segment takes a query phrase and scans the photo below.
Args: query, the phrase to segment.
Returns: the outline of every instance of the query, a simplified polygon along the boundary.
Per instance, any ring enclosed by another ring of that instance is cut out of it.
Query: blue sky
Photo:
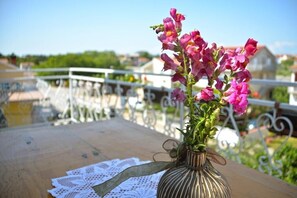
[[[9,54],[13,52],[18,55],[35,54],[60,54],[82,52],[88,50],[113,50],[118,53],[133,53],[141,50],[145,50],[155,54],[160,52],[160,44],[154,32],[148,26],[161,23],[163,18],[169,16],[169,9],[174,7],[186,16],[183,26],[185,33],[195,29],[199,30],[206,41],[210,43],[215,42],[220,45],[229,46],[244,45],[249,37],[259,40],[259,44],[266,45],[274,53],[282,53],[297,54],[297,0],[194,0],[77,0],[0,0],[0,53]]]

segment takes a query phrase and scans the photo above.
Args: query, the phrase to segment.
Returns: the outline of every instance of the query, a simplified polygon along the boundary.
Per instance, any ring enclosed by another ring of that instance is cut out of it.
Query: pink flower
[[[212,76],[215,69],[217,65],[213,57],[214,49],[212,48],[205,48],[204,50],[203,48],[202,54],[203,52],[202,59],[203,63],[207,76],[208,77]]]
[[[170,9],[170,13],[171,17],[176,21],[174,22],[182,22],[180,21],[185,20],[185,18],[183,14],[179,13],[176,12],[178,11],[174,8],[172,8]]]
[[[226,64],[227,66],[226,62],[228,58],[228,56],[225,52],[220,59],[218,63],[219,67],[219,72],[221,73],[225,71],[226,69]]]
[[[171,43],[162,43],[162,49],[165,50],[175,50],[173,49],[177,46]]]
[[[245,69],[246,65],[248,64],[249,60],[243,53],[242,55],[242,48],[238,48],[235,50],[231,50],[227,51],[227,54],[228,56],[224,63],[225,63],[225,68],[228,69],[229,69],[234,72],[240,69],[242,70]]]
[[[233,105],[234,111],[239,114],[243,114],[246,110],[248,103],[248,102],[247,98],[250,91],[249,92],[249,87],[247,83],[245,82],[243,82],[237,83],[235,79],[233,79],[232,83],[231,81],[231,86],[224,94],[224,100]]]
[[[244,70],[245,70],[246,66],[249,62],[249,56],[254,55],[254,54],[257,50],[257,41],[256,41],[252,39],[248,39],[248,40],[245,45],[244,49],[241,48],[237,48],[236,50],[230,50],[227,52],[228,56],[225,60],[224,63],[224,67],[233,71]]]
[[[162,53],[164,54],[161,54],[161,58],[164,62],[164,65],[163,70],[165,71],[170,69],[175,71],[178,65],[174,63],[174,62],[166,53]]]
[[[239,94],[241,95],[237,95],[235,99],[235,96],[232,101],[228,102],[233,105],[234,111],[235,112],[239,114],[241,114],[245,113],[246,110],[248,105],[248,101],[247,99],[248,95],[246,94]]]
[[[179,73],[175,73],[172,77],[171,81],[174,82],[178,81],[184,85],[186,85],[186,80],[184,76],[183,76]]]
[[[174,101],[183,102],[186,98],[184,91],[183,92],[180,88],[176,88],[176,90],[175,88],[171,94],[171,99]]]
[[[203,39],[201,36],[199,31],[197,30],[193,31],[190,33],[190,34],[192,38],[192,39],[197,46],[199,46],[199,48],[203,48],[207,46],[207,44]]]
[[[181,30],[182,26],[182,25],[181,21],[185,20],[185,16],[179,13],[176,12],[178,11],[174,8],[171,8],[170,10],[170,14],[172,18],[173,18],[176,23],[176,27],[178,30],[179,31]]]
[[[199,61],[201,57],[200,53],[201,49],[194,43],[190,35],[188,34],[184,34],[180,39],[180,44],[181,46],[184,50],[188,56],[190,58],[194,60],[195,61]]]
[[[199,47],[195,46],[196,45],[191,45],[189,44],[186,48],[186,53],[188,54],[189,58],[190,58],[195,61],[199,61],[201,57]]]
[[[247,56],[251,56],[254,55],[257,50],[257,41],[253,40],[255,39],[249,38],[246,43],[244,47],[245,51],[245,55]]]
[[[216,89],[221,90],[223,86],[224,83],[218,78],[216,80],[216,84],[215,85]]]
[[[214,99],[213,89],[211,87],[207,87],[203,89],[195,96],[195,100],[198,101],[202,100],[206,101],[210,101],[210,100]]]
[[[197,61],[193,63],[191,72],[197,82],[198,81],[204,76],[208,74],[207,73],[204,66],[202,62],[198,61]]]
[[[189,34],[185,34],[181,36],[180,39],[180,44],[185,50],[186,48],[189,43],[191,39],[191,36]]]
[[[252,77],[250,72],[246,69],[245,69],[241,71],[240,71],[235,74],[235,77],[238,82],[246,82],[250,81],[250,80]]]
[[[169,18],[165,18],[163,21],[164,28],[164,32],[158,37],[161,42],[164,43],[168,44],[169,43],[176,41],[176,40],[178,36],[177,32],[176,31],[174,23],[172,19],[168,17]]]

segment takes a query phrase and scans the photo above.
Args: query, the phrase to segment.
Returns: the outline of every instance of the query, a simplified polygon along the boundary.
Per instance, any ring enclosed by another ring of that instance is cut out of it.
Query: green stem
[[[192,141],[196,139],[195,126],[193,125],[194,121],[194,102],[192,86],[193,86],[193,80],[191,74],[187,71],[189,71],[189,65],[187,64],[187,60],[185,56],[185,54],[182,50],[183,59],[184,63],[184,75],[186,78],[186,95],[187,105],[189,108],[189,116],[188,114],[189,120],[189,124],[190,122],[189,128],[187,131],[188,135],[190,135],[192,139],[191,143]]]
[[[186,61],[185,53],[182,50],[184,65],[185,65],[184,68],[184,74],[186,78],[186,92],[187,100],[190,112],[189,113],[190,123],[193,123],[190,121],[192,121],[194,113],[194,104],[192,93],[193,95],[192,88],[192,83],[193,85],[192,80],[190,74],[188,71],[189,70],[188,65]]]

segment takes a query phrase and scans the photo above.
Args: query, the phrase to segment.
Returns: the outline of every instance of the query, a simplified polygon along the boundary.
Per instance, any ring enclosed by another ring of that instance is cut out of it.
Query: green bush
[[[281,179],[289,183],[297,185],[297,148],[290,144],[286,144],[276,155],[276,159],[277,158],[281,160],[283,164],[282,169],[282,174]]]
[[[289,99],[288,88],[286,87],[275,87],[272,92],[272,99],[278,102],[285,103],[289,103]]]
[[[276,170],[272,170],[272,176],[277,177],[290,184],[297,185],[297,147],[288,142],[274,155],[274,161],[281,160],[282,164],[281,169],[281,174]],[[242,164],[253,169],[258,170],[260,165],[259,162],[260,157],[264,156],[263,161],[268,163],[268,158],[261,142],[259,140],[250,142],[248,141],[244,142],[243,148],[240,152],[238,149],[240,148],[234,148],[235,153],[239,153],[239,157]],[[237,161],[235,156],[234,156],[228,159]],[[263,168],[265,173],[268,174],[268,169],[265,170],[265,166],[261,168]],[[271,148],[272,145],[267,145]],[[275,144],[273,147],[275,148]]]

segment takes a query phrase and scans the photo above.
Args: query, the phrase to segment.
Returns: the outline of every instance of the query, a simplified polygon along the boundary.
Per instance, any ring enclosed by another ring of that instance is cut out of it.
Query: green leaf
[[[220,95],[222,93],[217,89],[213,89],[214,94]]]
[[[187,135],[184,131],[178,128],[175,128],[185,136]]]
[[[227,84],[224,89],[224,91],[228,90],[231,86],[231,84]]]
[[[229,79],[228,81],[228,77],[225,73],[224,78],[224,82],[227,83],[228,83]]]

